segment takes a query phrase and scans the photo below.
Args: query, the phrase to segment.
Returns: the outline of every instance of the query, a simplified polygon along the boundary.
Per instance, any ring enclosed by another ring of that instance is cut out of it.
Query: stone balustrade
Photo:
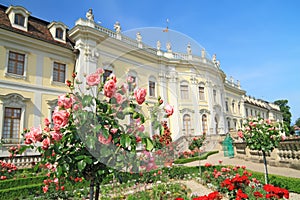
[[[16,167],[20,169],[23,168],[29,168],[33,166],[38,162],[41,161],[41,156],[39,155],[27,155],[23,156],[17,156],[13,158],[7,157],[0,157],[0,160],[2,160],[8,163],[12,163],[17,166]]]
[[[296,169],[300,169],[300,138],[297,138],[293,139],[288,139],[281,142],[278,148],[274,149],[271,153],[267,153],[267,160],[268,164],[272,166],[287,167]],[[238,158],[254,162],[258,162],[261,163],[263,162],[262,153],[263,152],[251,150],[250,149],[246,147],[246,143],[244,142],[235,142],[234,144],[235,156]]]

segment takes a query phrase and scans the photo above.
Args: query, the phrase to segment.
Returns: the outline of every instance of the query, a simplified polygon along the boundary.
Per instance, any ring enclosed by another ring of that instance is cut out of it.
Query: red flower
[[[256,191],[253,193],[256,198],[260,198],[264,196],[258,191]]]

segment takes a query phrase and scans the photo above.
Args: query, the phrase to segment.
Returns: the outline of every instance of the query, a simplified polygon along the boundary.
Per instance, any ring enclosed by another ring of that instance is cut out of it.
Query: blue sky
[[[195,40],[208,51],[210,55],[216,53],[221,63],[221,68],[226,74],[240,80],[242,88],[247,91],[247,95],[266,100],[271,102],[280,99],[288,99],[291,109],[293,122],[300,117],[300,32],[300,12],[299,14],[300,1],[294,0],[199,0],[182,1],[156,0],[147,1],[127,0],[58,0],[0,0],[0,3],[6,5],[21,5],[30,11],[32,15],[47,21],[61,21],[72,28],[78,18],[83,17],[88,9],[92,7],[95,17],[95,21],[100,21],[102,26],[112,29],[115,22],[120,21],[123,31],[145,27],[165,27],[167,18],[171,29],[184,34]]]

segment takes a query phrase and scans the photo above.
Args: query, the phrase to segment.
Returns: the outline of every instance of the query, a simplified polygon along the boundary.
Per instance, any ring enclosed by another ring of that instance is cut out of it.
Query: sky
[[[187,1],[155,0],[148,1],[136,0],[31,0],[0,0],[0,3],[7,6],[12,5],[21,5],[31,12],[33,16],[49,21],[60,21],[66,24],[70,29],[75,25],[75,21],[80,18],[85,18],[85,13],[92,7],[96,22],[107,28],[112,29],[115,22],[119,21],[124,32],[145,27],[166,27],[166,20],[169,19],[168,28],[183,34],[195,41],[211,55],[216,54],[222,69],[228,77],[232,76],[236,80],[240,80],[242,89],[250,96],[271,102],[281,99],[287,99],[292,115],[292,124],[300,117],[300,14],[299,10],[300,1],[296,0],[191,0]],[[146,40],[144,35],[142,41]]]

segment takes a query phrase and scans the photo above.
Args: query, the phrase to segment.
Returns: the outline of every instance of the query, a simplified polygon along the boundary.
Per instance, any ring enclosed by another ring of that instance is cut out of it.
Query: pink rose
[[[25,134],[25,144],[29,144],[34,143],[38,141],[38,142],[42,141],[42,131],[41,127],[39,127],[37,128],[33,127],[29,130],[31,131]]]
[[[123,103],[125,99],[124,98],[120,93],[117,93],[113,96],[116,98],[117,104],[122,104]]]
[[[107,144],[111,143],[112,139],[112,135],[111,137],[110,133],[107,139],[101,134],[99,134],[98,138],[99,142],[106,145]]]
[[[48,185],[47,185],[43,187],[42,188],[44,193],[46,193],[48,190]]]
[[[117,128],[113,128],[109,131],[113,134],[117,133],[118,129]]]
[[[139,133],[140,132],[143,132],[145,130],[144,125],[140,125],[138,128]]]
[[[134,95],[136,99],[137,103],[141,105],[145,100],[146,95],[147,93],[146,89],[142,88],[138,88],[140,89],[135,89],[134,91]]]
[[[165,107],[165,111],[168,117],[172,115],[174,111],[174,109],[171,105],[167,104]]]
[[[94,86],[99,84],[100,82],[100,75],[97,73],[94,73],[87,75],[86,80],[88,85],[90,86]]]
[[[130,75],[127,79],[128,84],[129,83],[133,83],[134,81],[133,77],[131,76]]]
[[[46,137],[48,138],[45,138],[42,142],[42,148],[43,150],[47,150],[49,148],[50,142],[50,138]]]
[[[60,95],[58,98],[58,106],[62,108],[67,109],[71,108],[72,106],[75,101],[73,97],[72,96],[68,97],[67,96],[66,94],[62,94],[64,95]]]
[[[111,79],[107,81],[106,82],[104,85],[104,95],[110,98],[115,94],[117,88],[116,87],[116,82],[112,79]]]
[[[241,138],[245,137],[243,136],[243,132],[242,131],[238,131],[237,134],[240,138]]]
[[[49,134],[51,134],[53,140],[58,141],[60,141],[62,138],[62,133],[58,131],[53,131]]]
[[[65,110],[60,110],[58,111],[54,111],[53,116],[52,114],[52,119],[55,127],[56,126],[57,128],[61,128],[65,126],[66,124],[67,126],[69,116],[70,114]]]
[[[101,74],[105,73],[104,72],[103,68],[98,68],[96,71],[96,73],[101,75]]]
[[[45,126],[49,126],[50,124],[50,122],[48,118],[45,118],[44,120],[44,124]]]

